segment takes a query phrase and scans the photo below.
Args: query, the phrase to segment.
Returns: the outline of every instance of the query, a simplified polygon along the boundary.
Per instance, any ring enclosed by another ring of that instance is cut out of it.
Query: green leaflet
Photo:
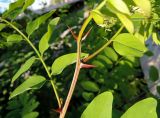
[[[160,39],[158,39],[158,34],[155,32],[152,33],[152,38],[154,42],[158,45],[160,45]]]
[[[91,15],[93,19],[96,23],[96,24],[102,26],[100,25],[104,24],[104,19],[106,18],[102,15],[104,14],[102,14],[97,10],[92,10],[91,13]]]
[[[138,102],[128,109],[121,117],[122,118],[157,118],[156,110],[157,102],[154,98],[149,98],[142,100]]]
[[[131,14],[127,6],[123,0],[107,0],[107,3],[110,3],[106,5],[108,5],[113,8],[117,11],[124,14],[129,15]]]
[[[48,30],[41,39],[39,43],[39,50],[41,54],[42,56],[43,54],[49,47],[49,43],[48,45],[49,40],[51,37],[53,31],[59,21],[60,18],[58,17],[56,18],[55,18],[52,20],[50,22],[48,26]]]
[[[23,118],[37,118],[39,114],[38,112],[31,112],[23,116]]]
[[[111,92],[105,92],[103,93],[102,93],[93,99],[93,100],[84,111],[81,116],[81,118],[112,118],[112,105],[113,97]]]
[[[155,81],[159,79],[159,74],[158,69],[154,66],[150,66],[149,71],[149,78],[151,81]]]
[[[25,3],[22,10],[23,11],[26,9],[28,9],[26,8],[33,4],[35,0],[25,0]]]
[[[118,60],[118,56],[114,50],[110,47],[106,47],[104,50],[105,55],[110,59],[113,61],[117,61]]]
[[[151,11],[151,4],[149,0],[133,0],[137,6],[138,6],[143,10],[143,14],[148,17],[150,17],[152,9]]]
[[[0,23],[0,31],[2,31],[6,26],[6,24],[2,23]]]
[[[95,82],[89,81],[85,81],[81,82],[81,84],[82,88],[88,91],[93,92],[98,92],[99,91],[99,87],[98,86]]]
[[[26,31],[29,37],[35,30],[37,30],[38,29],[40,25],[48,19],[55,11],[56,10],[54,10],[50,11],[50,12],[43,15],[39,17],[33,21],[32,21],[27,24]]]
[[[8,17],[11,19],[14,19],[21,13],[25,10],[28,8],[26,7],[29,7],[32,3],[33,5],[34,0],[17,0],[16,2],[12,3],[9,5],[9,9],[4,13],[3,14],[2,16],[5,18]]]
[[[52,67],[52,75],[57,75],[61,73],[66,67],[76,62],[77,54],[78,53],[69,53],[71,54],[67,54],[59,57],[53,62]],[[81,53],[81,58],[87,57],[89,55],[85,53]]]
[[[113,46],[117,53],[118,53],[123,56],[130,56],[141,57],[147,50],[147,49],[143,43],[133,35],[128,33],[124,33],[119,35],[114,39]]]
[[[13,91],[10,96],[9,99],[11,99],[16,96],[22,93],[31,89],[38,89],[43,85],[46,80],[43,76],[37,75],[35,75],[30,77],[26,80]]]
[[[21,67],[14,76],[13,75],[12,82],[13,82],[23,73],[27,71],[32,65],[35,61],[36,57],[34,56],[30,58],[24,63],[25,64],[21,66]]]
[[[118,18],[119,18],[122,23],[126,28],[128,31],[128,32],[133,33],[134,33],[134,27],[133,23],[129,17],[130,16],[123,15],[125,14],[118,13],[116,14]]]
[[[13,42],[18,42],[22,40],[22,36],[17,34],[13,34],[7,37],[7,42],[12,42],[15,43]]]

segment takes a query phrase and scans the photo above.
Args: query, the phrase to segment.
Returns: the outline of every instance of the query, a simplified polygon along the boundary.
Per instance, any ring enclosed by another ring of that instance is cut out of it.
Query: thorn
[[[90,33],[92,29],[92,26],[87,33],[83,36],[82,41],[86,39],[86,38]]]
[[[85,64],[81,63],[80,67],[83,68],[90,69],[91,68],[95,68],[96,66],[95,65]]]
[[[55,112],[60,113],[62,112],[62,109],[60,108],[56,109],[53,109]]]
[[[67,26],[69,29],[72,35],[77,42],[78,37],[76,35],[69,26]]]

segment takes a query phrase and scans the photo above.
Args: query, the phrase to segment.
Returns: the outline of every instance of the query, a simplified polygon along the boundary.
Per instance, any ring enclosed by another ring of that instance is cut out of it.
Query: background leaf
[[[112,118],[112,105],[113,97],[111,92],[105,92],[103,93],[102,93],[93,99],[93,100],[88,106],[82,114],[81,118]]]
[[[43,76],[37,75],[35,75],[30,77],[25,81],[12,92],[9,98],[10,99],[11,99],[20,94],[31,89],[40,89],[38,88],[42,86],[39,85],[43,85],[46,80]]]
[[[48,30],[47,33],[45,33],[43,37],[41,39],[39,43],[39,50],[42,56],[44,52],[49,48],[49,43],[48,45],[49,40],[51,37],[53,31],[59,21],[60,18],[58,17],[56,18],[55,18],[52,20],[50,22],[48,26]]]
[[[23,11],[29,7],[29,6],[33,4],[35,0],[25,0],[25,3],[22,10]]]
[[[65,68],[70,65],[76,62],[77,54],[78,53],[69,53],[71,54],[67,54],[60,57],[55,60],[52,65],[52,75],[57,75],[61,73],[64,69]],[[88,55],[89,54],[83,53],[81,53],[81,58],[87,57]]]
[[[12,42],[15,43],[13,42],[18,42],[22,40],[22,36],[17,34],[13,34],[7,37],[7,42]]]
[[[6,24],[2,23],[0,23],[0,31],[4,29],[6,26]]]
[[[117,52],[121,55],[126,56],[132,56],[141,57],[146,51],[147,50],[145,46],[141,41],[131,34],[127,33],[124,33],[119,35],[114,39],[113,46],[116,51]]]
[[[56,10],[54,10],[50,11],[50,12],[43,15],[39,17],[33,21],[32,21],[27,24],[26,31],[29,37],[35,30],[37,30],[38,29],[40,25],[48,19],[55,11]]]
[[[88,91],[93,92],[98,92],[99,90],[99,88],[97,84],[91,81],[85,81],[81,82],[81,84],[82,88]]]
[[[149,98],[142,100],[138,102],[128,109],[121,117],[122,118],[157,118],[156,110],[157,102],[154,98]]]
[[[25,64],[21,66],[21,67],[14,76],[13,75],[12,82],[13,82],[23,73],[27,71],[32,65],[35,61],[36,57],[34,56],[30,58],[24,63]]]
[[[158,69],[154,66],[150,66],[149,71],[149,78],[153,81],[155,81],[159,79],[159,74]]]
[[[9,5],[9,9],[4,13],[3,12],[3,16],[4,18],[8,17],[12,19],[12,20],[16,18],[19,14],[25,11],[30,5],[34,3],[34,0],[17,0],[16,2],[12,3]]]
[[[149,0],[133,0],[137,6],[139,6],[143,11],[145,16],[146,15],[148,17],[150,17],[151,13],[151,4]]]

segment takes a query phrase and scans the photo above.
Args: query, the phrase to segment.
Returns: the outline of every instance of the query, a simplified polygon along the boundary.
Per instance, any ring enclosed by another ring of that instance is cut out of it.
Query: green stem
[[[42,58],[42,57],[39,52],[35,47],[31,41],[30,42],[29,38],[26,37],[18,28],[8,21],[4,19],[0,18],[0,20],[8,24],[9,25],[19,33],[28,43],[33,49],[37,55],[45,69],[45,71],[46,71],[49,78],[52,79],[51,75],[43,59]],[[55,85],[51,80],[52,87],[54,88],[54,92],[55,92],[59,107],[61,107],[60,100],[60,99],[58,95],[56,88],[55,90]]]
[[[94,9],[99,10],[106,4],[106,1],[108,0],[103,0],[103,2],[100,2],[102,3],[98,5],[97,8]]]
[[[57,99],[59,108],[63,107],[62,106],[61,102],[59,98],[59,96],[54,83],[53,79],[50,80],[52,86],[55,93],[55,95]]]
[[[82,61],[85,62],[87,62],[88,61],[94,57],[98,54],[106,47],[111,44],[113,40],[117,37],[122,30],[123,30],[124,26],[121,26],[120,28],[112,38],[99,49],[97,51],[90,55]]]

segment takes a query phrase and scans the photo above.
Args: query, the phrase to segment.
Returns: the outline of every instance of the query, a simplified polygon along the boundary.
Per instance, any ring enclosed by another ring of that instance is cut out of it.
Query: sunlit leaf
[[[97,84],[91,81],[82,81],[81,84],[82,88],[88,91],[93,92],[98,92],[99,90],[99,88]]]
[[[123,14],[119,13],[116,14],[117,16],[125,27],[128,31],[128,32],[133,33],[134,33],[134,27],[133,23],[129,17]]]
[[[21,67],[16,73],[13,77],[12,80],[13,83],[18,77],[29,69],[35,61],[36,57],[34,56],[30,58],[21,66]]]
[[[71,54],[67,54],[57,58],[53,63],[52,66],[52,75],[56,75],[61,73],[66,67],[76,62],[77,54],[78,53],[69,53]],[[81,58],[87,57],[89,55],[85,53],[82,53],[81,56]]]
[[[97,10],[92,10],[91,13],[93,20],[97,23],[95,24],[100,25],[104,24],[104,18],[103,14],[102,14]]]
[[[60,18],[58,17],[56,18],[55,18],[52,20],[50,22],[48,26],[48,30],[41,39],[39,43],[39,50],[41,54],[42,56],[44,52],[49,48],[49,44],[47,43],[49,43],[49,39],[51,38],[52,33]]]
[[[128,109],[121,117],[122,118],[157,118],[156,110],[157,102],[154,98],[149,98],[142,100],[138,102]]]
[[[117,11],[127,15],[130,15],[131,14],[127,6],[123,0],[107,0],[107,3],[109,4],[106,4],[111,6],[109,7],[111,7],[117,10]]]
[[[13,34],[7,37],[7,42],[18,42],[22,40],[22,36],[17,34]]]
[[[137,6],[138,6],[142,9],[144,13],[143,14],[148,17],[150,17],[151,13],[151,5],[150,0],[133,0]]]
[[[33,21],[32,21],[27,24],[26,31],[29,37],[35,30],[37,30],[38,29],[40,25],[46,21],[55,11],[56,10],[54,10],[50,11],[50,12],[43,15],[39,17]]]
[[[37,75],[35,75],[30,77],[26,80],[13,91],[10,96],[9,99],[11,99],[16,96],[22,93],[31,89],[38,89],[43,85],[46,80],[43,76]]]
[[[152,38],[154,42],[158,45],[160,45],[160,39],[158,39],[158,34],[155,32],[152,33]]]
[[[112,118],[112,105],[113,97],[111,92],[105,92],[101,94],[94,98],[93,100],[84,111],[82,114],[81,118]]]
[[[145,51],[146,53],[147,49],[143,43],[133,35],[128,33],[124,33],[119,35],[114,39],[113,46],[116,51],[117,52],[121,55],[126,56],[132,56],[141,57],[144,53]]]

